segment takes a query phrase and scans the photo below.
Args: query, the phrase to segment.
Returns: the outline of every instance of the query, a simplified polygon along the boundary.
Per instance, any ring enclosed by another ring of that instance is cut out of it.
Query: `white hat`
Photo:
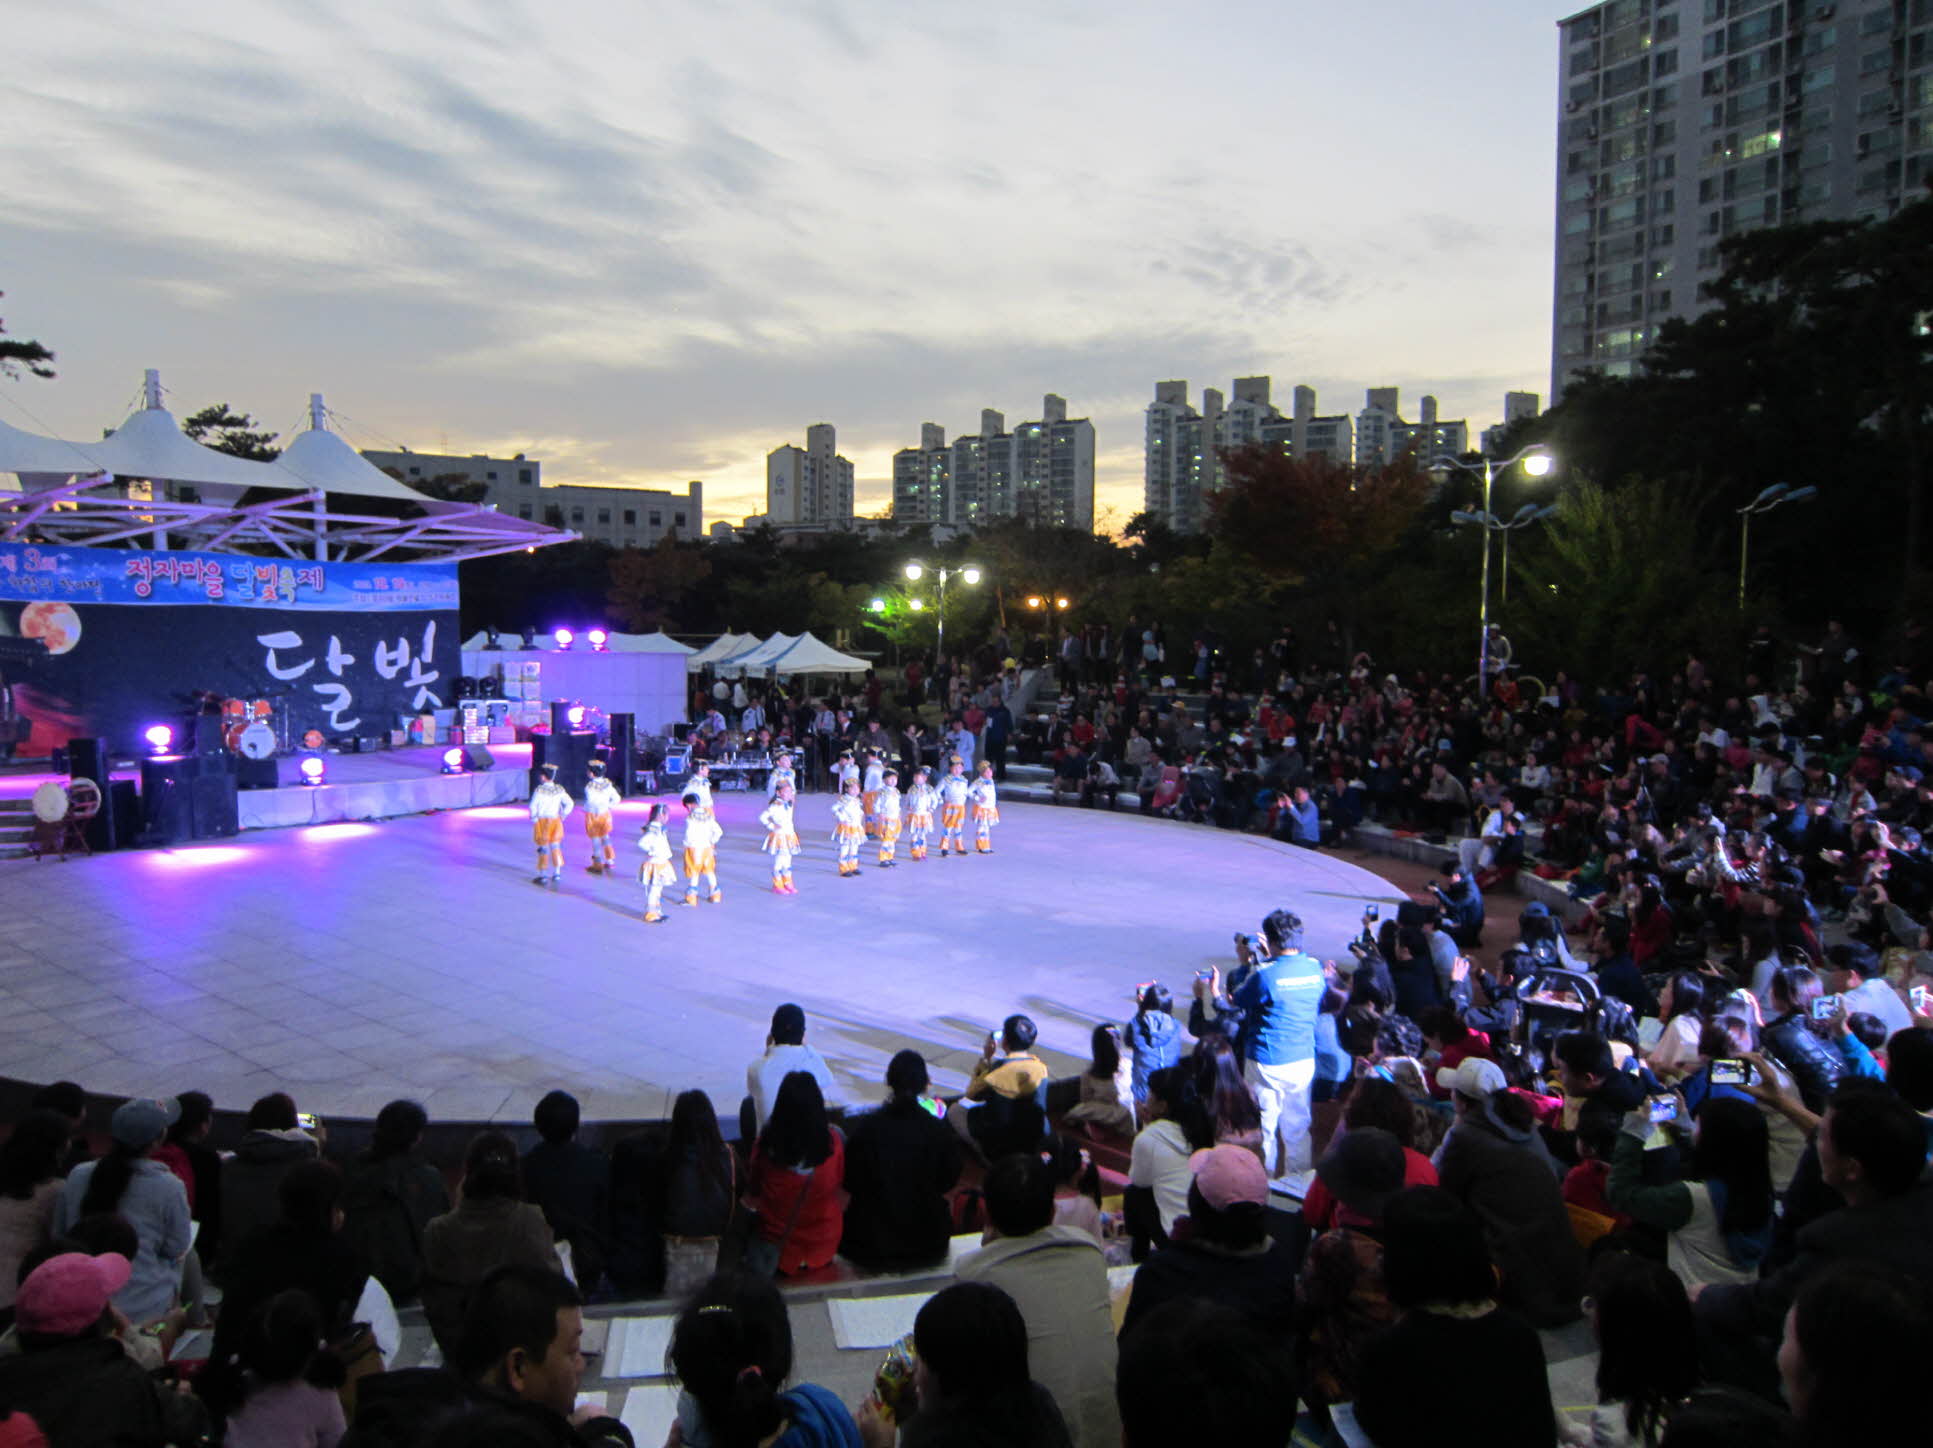
[[[1469,1056],[1453,1068],[1439,1068],[1436,1073],[1436,1085],[1456,1094],[1478,1100],[1486,1100],[1492,1095],[1507,1088],[1507,1080],[1500,1066],[1492,1060],[1478,1056]]]

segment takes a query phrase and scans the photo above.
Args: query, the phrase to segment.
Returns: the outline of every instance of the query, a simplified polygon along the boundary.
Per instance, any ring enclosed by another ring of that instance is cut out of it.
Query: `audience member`
[[[750,1271],[791,1275],[828,1265],[836,1253],[842,1232],[846,1142],[840,1130],[830,1125],[818,1080],[806,1071],[794,1071],[781,1081],[768,1119],[754,1147],[748,1169],[749,1194],[758,1207],[754,1238],[746,1248],[745,1265]]]
[[[186,1191],[192,1219],[199,1224],[194,1249],[202,1261],[213,1261],[219,1250],[221,1219],[221,1154],[207,1144],[213,1125],[213,1101],[205,1092],[184,1091],[175,1098],[180,1111],[154,1156],[182,1179]]]
[[[1365,1075],[1354,1082],[1344,1107],[1342,1129],[1330,1149],[1342,1140],[1343,1134],[1361,1128],[1377,1128],[1388,1133],[1401,1145],[1404,1162],[1402,1186],[1438,1185],[1437,1171],[1426,1154],[1416,1150],[1419,1104],[1412,1101],[1393,1083]],[[1310,1231],[1319,1233],[1350,1218],[1350,1211],[1336,1199],[1319,1169],[1302,1203],[1301,1216]]]
[[[1933,1314],[1929,1313],[1927,1279],[1905,1277],[1877,1262],[1837,1264],[1818,1273],[1801,1288],[1785,1320],[1778,1365],[1781,1388],[1808,1448],[1863,1448],[1867,1443],[1908,1442],[1925,1430],[1924,1385],[1921,1378],[1933,1348]]]
[[[1192,1075],[1180,1066],[1158,1069],[1149,1080],[1149,1095],[1145,1105],[1147,1123],[1135,1138],[1131,1152],[1128,1189],[1124,1201],[1124,1216],[1133,1239],[1135,1260],[1142,1260],[1151,1246],[1167,1243],[1178,1220],[1185,1214],[1192,1173],[1189,1164],[1193,1154],[1214,1145],[1213,1124],[1198,1096]]]
[[[173,1102],[134,1098],[117,1107],[110,1120],[111,1147],[107,1157],[78,1165],[68,1177],[53,1214],[51,1232],[62,1236],[81,1218],[115,1212],[132,1226],[139,1242],[131,1273],[116,1291],[114,1305],[138,1327],[159,1320],[175,1307],[180,1295],[183,1263],[193,1241],[185,1190],[177,1176],[152,1158],[177,1110]]]
[[[224,1162],[221,1174],[222,1235],[216,1267],[218,1277],[225,1276],[242,1241],[257,1227],[273,1221],[277,1217],[279,1184],[283,1175],[297,1163],[316,1159],[320,1153],[319,1138],[302,1128],[294,1100],[285,1093],[276,1092],[258,1099],[251,1107],[245,1121],[245,1130],[232,1157]]]
[[[682,1301],[716,1273],[719,1252],[737,1207],[738,1168],[735,1156],[722,1138],[714,1108],[705,1092],[694,1090],[680,1093],[674,1102],[669,1128],[646,1173],[644,1188],[633,1210],[647,1240],[638,1256],[641,1266],[636,1272],[613,1261],[612,1273],[628,1291],[646,1284]],[[621,1211],[614,1214],[614,1249],[623,1254],[627,1240]]]
[[[1656,1128],[1647,1109],[1638,1108],[1625,1119],[1613,1156],[1605,1194],[1611,1208],[1668,1235],[1668,1267],[1689,1287],[1710,1283],[1748,1283],[1754,1281],[1772,1243],[1774,1204],[1765,1120],[1753,1103],[1715,1097],[1706,1102],[1695,1123],[1693,1159],[1684,1180],[1649,1186],[1642,1184],[1644,1144]]]
[[[1263,920],[1263,934],[1270,956],[1242,981],[1231,1001],[1244,1015],[1248,1035],[1247,1076],[1260,1108],[1264,1163],[1272,1176],[1304,1172],[1311,1166],[1311,1091],[1315,1068],[1315,1027],[1327,982],[1320,962],[1302,949],[1302,919],[1288,910],[1276,910]]]
[[[1696,1333],[1689,1300],[1682,1280],[1662,1264],[1631,1251],[1611,1250],[1596,1256],[1588,1277],[1584,1311],[1591,1324],[1598,1351],[1596,1379],[1598,1402],[1584,1424],[1562,1424],[1563,1442],[1583,1448],[1656,1448],[1668,1414],[1697,1388],[1699,1381]]]
[[[1336,1405],[1353,1401],[1360,1388],[1365,1348],[1395,1320],[1396,1312],[1383,1279],[1383,1219],[1388,1205],[1403,1188],[1406,1159],[1396,1137],[1377,1126],[1353,1127],[1335,1141],[1317,1167],[1317,1179],[1338,1208],[1336,1222],[1313,1240],[1300,1268],[1298,1329],[1303,1398],[1320,1418]]]
[[[1121,1331],[1126,1334],[1163,1303],[1185,1296],[1212,1297],[1240,1308],[1262,1330],[1272,1333],[1286,1332],[1294,1322],[1296,1267],[1291,1257],[1270,1240],[1267,1229],[1270,1184],[1256,1154],[1236,1145],[1219,1145],[1193,1154],[1187,1201],[1187,1231],[1147,1258],[1138,1268]]]
[[[1131,1056],[1133,1096],[1137,1103],[1146,1099],[1148,1077],[1156,1070],[1174,1065],[1180,1060],[1183,1032],[1172,1014],[1173,998],[1166,986],[1151,982],[1137,989],[1137,1014],[1122,1028],[1122,1041]]]
[[[234,1400],[226,1405],[223,1448],[310,1448],[333,1448],[348,1428],[339,1390],[343,1381],[343,1362],[324,1347],[324,1318],[308,1293],[291,1287],[262,1302],[250,1313],[239,1343],[239,1373],[233,1383]],[[217,1397],[210,1371],[204,1371],[196,1387],[206,1402]]]
[[[741,1133],[748,1139],[763,1130],[784,1077],[796,1071],[808,1072],[817,1081],[823,1099],[831,1103],[839,1098],[828,1063],[816,1049],[806,1044],[806,1016],[800,1005],[788,1003],[775,1008],[763,1055],[747,1068],[748,1091],[752,1107],[751,1125]]]
[[[424,1272],[423,1241],[429,1222],[451,1209],[443,1174],[417,1155],[428,1120],[423,1106],[408,1099],[388,1102],[376,1117],[371,1145],[343,1167],[342,1239],[352,1247],[395,1302],[414,1300],[421,1287]]]
[[[69,1139],[62,1156],[61,1172],[63,1176],[70,1175],[75,1167],[93,1158],[86,1134],[87,1097],[83,1088],[75,1082],[62,1080],[50,1083],[36,1091],[29,1103],[29,1110],[51,1110],[67,1122]]]
[[[961,1175],[961,1141],[928,1106],[929,1074],[925,1060],[914,1050],[901,1050],[889,1063],[886,1079],[889,1094],[885,1104],[853,1121],[846,1142],[845,1186],[848,1196],[839,1254],[864,1267],[881,1271],[900,1271],[934,1265],[946,1258],[952,1219],[947,1195]]]
[[[50,1238],[55,1208],[64,1186],[59,1167],[69,1139],[69,1122],[53,1110],[43,1108],[31,1110],[13,1126],[4,1144],[0,1144],[0,1306],[10,1316],[23,1258]]]
[[[1132,1061],[1122,1049],[1120,1028],[1109,1022],[1096,1023],[1091,1032],[1090,1063],[1078,1078],[1079,1101],[1064,1114],[1063,1121],[1068,1126],[1089,1126],[1100,1132],[1124,1136],[1132,1135],[1135,1124],[1135,1097],[1132,1078]]]
[[[990,1030],[963,1097],[949,1109],[948,1120],[986,1158],[1033,1148],[1045,1130],[1045,1114],[1038,1096],[1049,1075],[1047,1065],[1031,1052],[1038,1035],[1034,1021],[1018,1013],[1005,1019],[997,1036]]]
[[[1295,1399],[1296,1379],[1285,1343],[1277,1336],[1256,1332],[1249,1318],[1225,1304],[1198,1298],[1179,1298],[1156,1310],[1121,1342],[1115,1390],[1123,1448],[1172,1448],[1176,1444],[1241,1445],[1245,1448],[1289,1448],[1295,1427],[1294,1413],[1284,1408]]]
[[[570,1245],[574,1280],[587,1295],[595,1291],[603,1276],[609,1232],[610,1163],[604,1153],[577,1142],[581,1111],[577,1099],[563,1090],[552,1090],[539,1100],[533,1119],[542,1141],[522,1158],[525,1198],[541,1208],[557,1242]]]
[[[681,1388],[677,1435],[670,1441],[696,1448],[860,1448],[862,1440],[851,1414],[829,1390],[809,1382],[785,1388],[793,1367],[793,1338],[785,1303],[771,1282],[756,1277],[720,1275],[712,1279],[682,1308],[673,1331],[669,1362]]]
[[[556,1274],[561,1267],[552,1236],[540,1208],[523,1200],[515,1146],[503,1133],[488,1131],[477,1134],[469,1144],[455,1208],[429,1222],[424,1230],[422,1304],[436,1342],[450,1361],[464,1321],[465,1299],[470,1290],[498,1267],[519,1266]]]

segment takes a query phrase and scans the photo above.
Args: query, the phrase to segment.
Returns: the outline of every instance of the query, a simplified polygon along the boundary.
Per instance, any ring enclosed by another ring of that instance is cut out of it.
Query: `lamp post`
[[[1482,476],[1481,518],[1492,518],[1491,506],[1492,490],[1497,472],[1522,462],[1526,475],[1534,478],[1548,476],[1556,463],[1550,452],[1542,444],[1532,444],[1500,463],[1484,456],[1480,466],[1446,454],[1434,458],[1429,465],[1433,472],[1456,468]],[[1490,539],[1492,528],[1486,524],[1483,541],[1480,588],[1480,633],[1478,678],[1480,694],[1488,691]]]
[[[976,565],[964,565],[959,567],[941,567],[931,570],[938,580],[937,599],[936,662],[944,660],[944,615],[947,582],[956,575],[967,585],[979,584],[983,573]],[[918,581],[930,570],[922,562],[914,561],[906,564],[904,569],[905,575],[909,580]],[[914,598],[909,606],[915,611],[922,611],[922,601]]]
[[[1558,509],[1556,504],[1544,505],[1524,504],[1508,522],[1502,520],[1487,512],[1456,510],[1451,515],[1452,522],[1461,525],[1476,525],[1501,536],[1500,577],[1500,602],[1508,602],[1508,551],[1510,534],[1555,515]]]
[[[1814,500],[1818,492],[1817,487],[1809,485],[1793,489],[1789,484],[1779,483],[1766,488],[1751,502],[1736,510],[1741,519],[1741,531],[1738,600],[1738,606],[1741,612],[1746,608],[1749,547],[1749,528],[1752,517],[1772,510],[1785,503],[1802,503]]]

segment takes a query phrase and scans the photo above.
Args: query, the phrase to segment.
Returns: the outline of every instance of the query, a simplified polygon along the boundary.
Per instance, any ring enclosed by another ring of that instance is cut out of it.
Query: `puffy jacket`
[[[348,1164],[343,1171],[343,1238],[355,1248],[392,1298],[399,1303],[415,1298],[423,1277],[422,1239],[429,1221],[451,1209],[442,1175],[432,1166],[404,1154],[371,1159],[366,1153]]]
[[[218,1270],[225,1273],[233,1266],[242,1243],[255,1228],[275,1222],[279,1216],[279,1182],[292,1165],[319,1157],[318,1140],[299,1130],[254,1129],[244,1134],[232,1158],[224,1162],[221,1177],[223,1237]]]
[[[1844,1057],[1828,1042],[1811,1031],[1805,1019],[1792,1011],[1767,1024],[1762,1031],[1762,1044],[1769,1053],[1793,1075],[1807,1109],[1817,1114],[1824,1112],[1827,1098],[1847,1070]]]

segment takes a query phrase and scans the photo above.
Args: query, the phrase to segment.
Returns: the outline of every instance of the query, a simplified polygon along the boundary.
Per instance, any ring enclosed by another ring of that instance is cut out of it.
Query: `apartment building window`
[[[1892,16],[1890,6],[1871,11],[1862,18],[1859,31],[1862,38],[1890,31],[1892,27]]]
[[[622,511],[622,521],[624,526],[633,528],[636,524],[636,509],[626,509]]]
[[[584,521],[585,514],[583,507],[572,507],[569,513],[570,521],[575,525],[581,525]]]
[[[686,524],[686,514],[682,511],[673,513],[673,524],[677,527],[684,527]]]
[[[523,520],[531,520],[533,517],[533,505],[525,504],[519,507],[519,517]]]
[[[1679,32],[1679,23],[1676,15],[1660,15],[1654,21],[1652,29],[1653,44],[1674,38]]]
[[[597,511],[597,521],[600,526],[610,526],[612,516],[610,508],[602,508]]]
[[[662,513],[656,510],[648,511],[647,518],[648,526],[653,529],[661,528],[662,524]]]
[[[1835,45],[1837,40],[1836,26],[1827,25],[1812,28],[1807,31],[1804,46],[1804,55],[1814,56]]]
[[[521,468],[519,471],[518,481],[520,485],[530,485],[534,481],[532,468]]]
[[[1836,83],[1836,68],[1832,65],[1826,65],[1804,71],[1802,79],[1802,90],[1808,94],[1822,90],[1829,89]]]
[[[1891,55],[1889,50],[1880,50],[1867,53],[1861,57],[1860,74],[1866,76],[1885,70],[1890,63]]]
[[[487,471],[486,476],[487,480],[491,482],[496,482],[498,479],[498,474],[494,471]]]
[[[1678,68],[1678,52],[1675,48],[1657,54],[1654,59],[1653,76],[1659,78],[1675,74]]]
[[[1675,155],[1668,154],[1654,157],[1652,167],[1652,180],[1658,180],[1670,179],[1675,176]]]

